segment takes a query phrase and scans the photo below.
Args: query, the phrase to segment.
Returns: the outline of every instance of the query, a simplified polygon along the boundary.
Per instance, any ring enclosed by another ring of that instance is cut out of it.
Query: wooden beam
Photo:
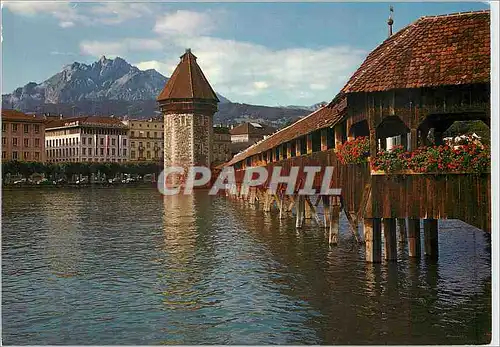
[[[345,214],[347,218],[352,232],[357,242],[360,243],[359,229],[358,224],[358,219],[356,214],[354,213],[352,213],[348,212],[344,207]]]

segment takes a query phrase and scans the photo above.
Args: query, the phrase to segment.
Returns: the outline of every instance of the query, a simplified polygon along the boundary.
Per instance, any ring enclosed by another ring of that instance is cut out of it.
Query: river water
[[[457,221],[440,221],[440,258],[436,264],[408,260],[404,247],[400,247],[400,260],[395,264],[368,265],[364,260],[364,249],[355,243],[343,219],[339,246],[329,248],[323,231],[309,220],[303,230],[297,232],[293,218],[279,220],[276,213],[268,214],[239,202],[198,192],[193,196],[163,197],[153,189],[123,188],[96,189],[72,189],[4,191],[2,199],[2,336],[4,344],[317,344],[456,344],[489,343],[491,330],[491,252],[489,235]]]

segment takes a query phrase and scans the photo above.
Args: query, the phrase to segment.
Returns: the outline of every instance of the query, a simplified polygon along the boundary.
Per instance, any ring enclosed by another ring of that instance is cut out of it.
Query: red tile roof
[[[263,152],[300,137],[316,130],[332,126],[341,120],[346,115],[347,100],[344,96],[339,94],[330,105],[321,108],[301,119],[289,126],[279,131],[259,142],[233,157],[226,165],[232,165],[249,157]]]
[[[218,102],[219,100],[196,61],[196,58],[189,49],[180,57],[181,61],[176,68],[157,99],[157,101],[161,101],[169,99],[208,99]]]
[[[397,88],[415,88],[448,85],[483,83],[490,83],[490,16],[489,11],[480,11],[436,16],[423,17],[404,28],[386,40],[369,55],[341,91],[345,93],[354,92],[369,92],[382,91]]]
[[[66,118],[48,121],[46,129],[62,127],[71,126],[78,122],[78,125],[94,126],[113,127],[121,127],[125,128],[127,126],[122,123],[120,119],[111,117],[87,116],[81,116],[83,117]]]
[[[8,109],[2,109],[1,113],[2,119],[2,120],[9,121],[15,121],[32,122],[36,122],[43,123],[44,119],[41,118],[34,115],[27,115],[24,113],[16,110]]]

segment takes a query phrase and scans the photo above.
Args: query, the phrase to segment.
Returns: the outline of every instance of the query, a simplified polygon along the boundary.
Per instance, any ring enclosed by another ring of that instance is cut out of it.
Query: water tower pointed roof
[[[157,101],[162,101],[172,99],[199,99],[212,100],[216,102],[220,102],[196,61],[196,56],[192,53],[190,49],[186,49],[186,51],[180,58],[181,60],[169,79],[160,95],[158,96]]]

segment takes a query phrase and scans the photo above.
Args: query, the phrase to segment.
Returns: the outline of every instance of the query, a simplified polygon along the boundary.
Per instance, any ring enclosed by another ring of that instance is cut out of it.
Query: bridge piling
[[[365,261],[372,263],[381,263],[382,245],[382,237],[381,239],[382,231],[381,220],[378,218],[365,218],[363,221],[364,232],[365,248]]]
[[[321,198],[323,206],[323,228],[325,228],[325,229],[329,227],[330,215],[330,197],[326,196],[322,196]]]
[[[332,203],[332,201],[330,201],[329,210],[330,219],[329,232],[329,244],[332,245],[336,245],[338,244],[340,220],[340,206]],[[331,199],[335,199],[332,196]]]
[[[388,261],[397,261],[397,249],[396,226],[396,218],[384,218],[383,221],[384,243],[384,258]]]
[[[408,220],[408,247],[409,257],[417,258],[421,258],[421,244],[420,223],[420,219],[410,218]]]
[[[302,228],[304,219],[304,213],[305,207],[304,200],[304,196],[298,195],[296,198],[296,228]]]
[[[438,260],[438,221],[435,219],[424,219],[424,237],[425,255],[429,258],[434,260]]]
[[[407,239],[407,231],[406,218],[397,218],[397,224],[399,233],[398,234],[399,237],[398,238],[399,243],[404,244],[406,243]]]
[[[304,218],[307,219],[311,219],[312,217],[312,213],[309,198],[309,196],[305,196],[304,199]]]

